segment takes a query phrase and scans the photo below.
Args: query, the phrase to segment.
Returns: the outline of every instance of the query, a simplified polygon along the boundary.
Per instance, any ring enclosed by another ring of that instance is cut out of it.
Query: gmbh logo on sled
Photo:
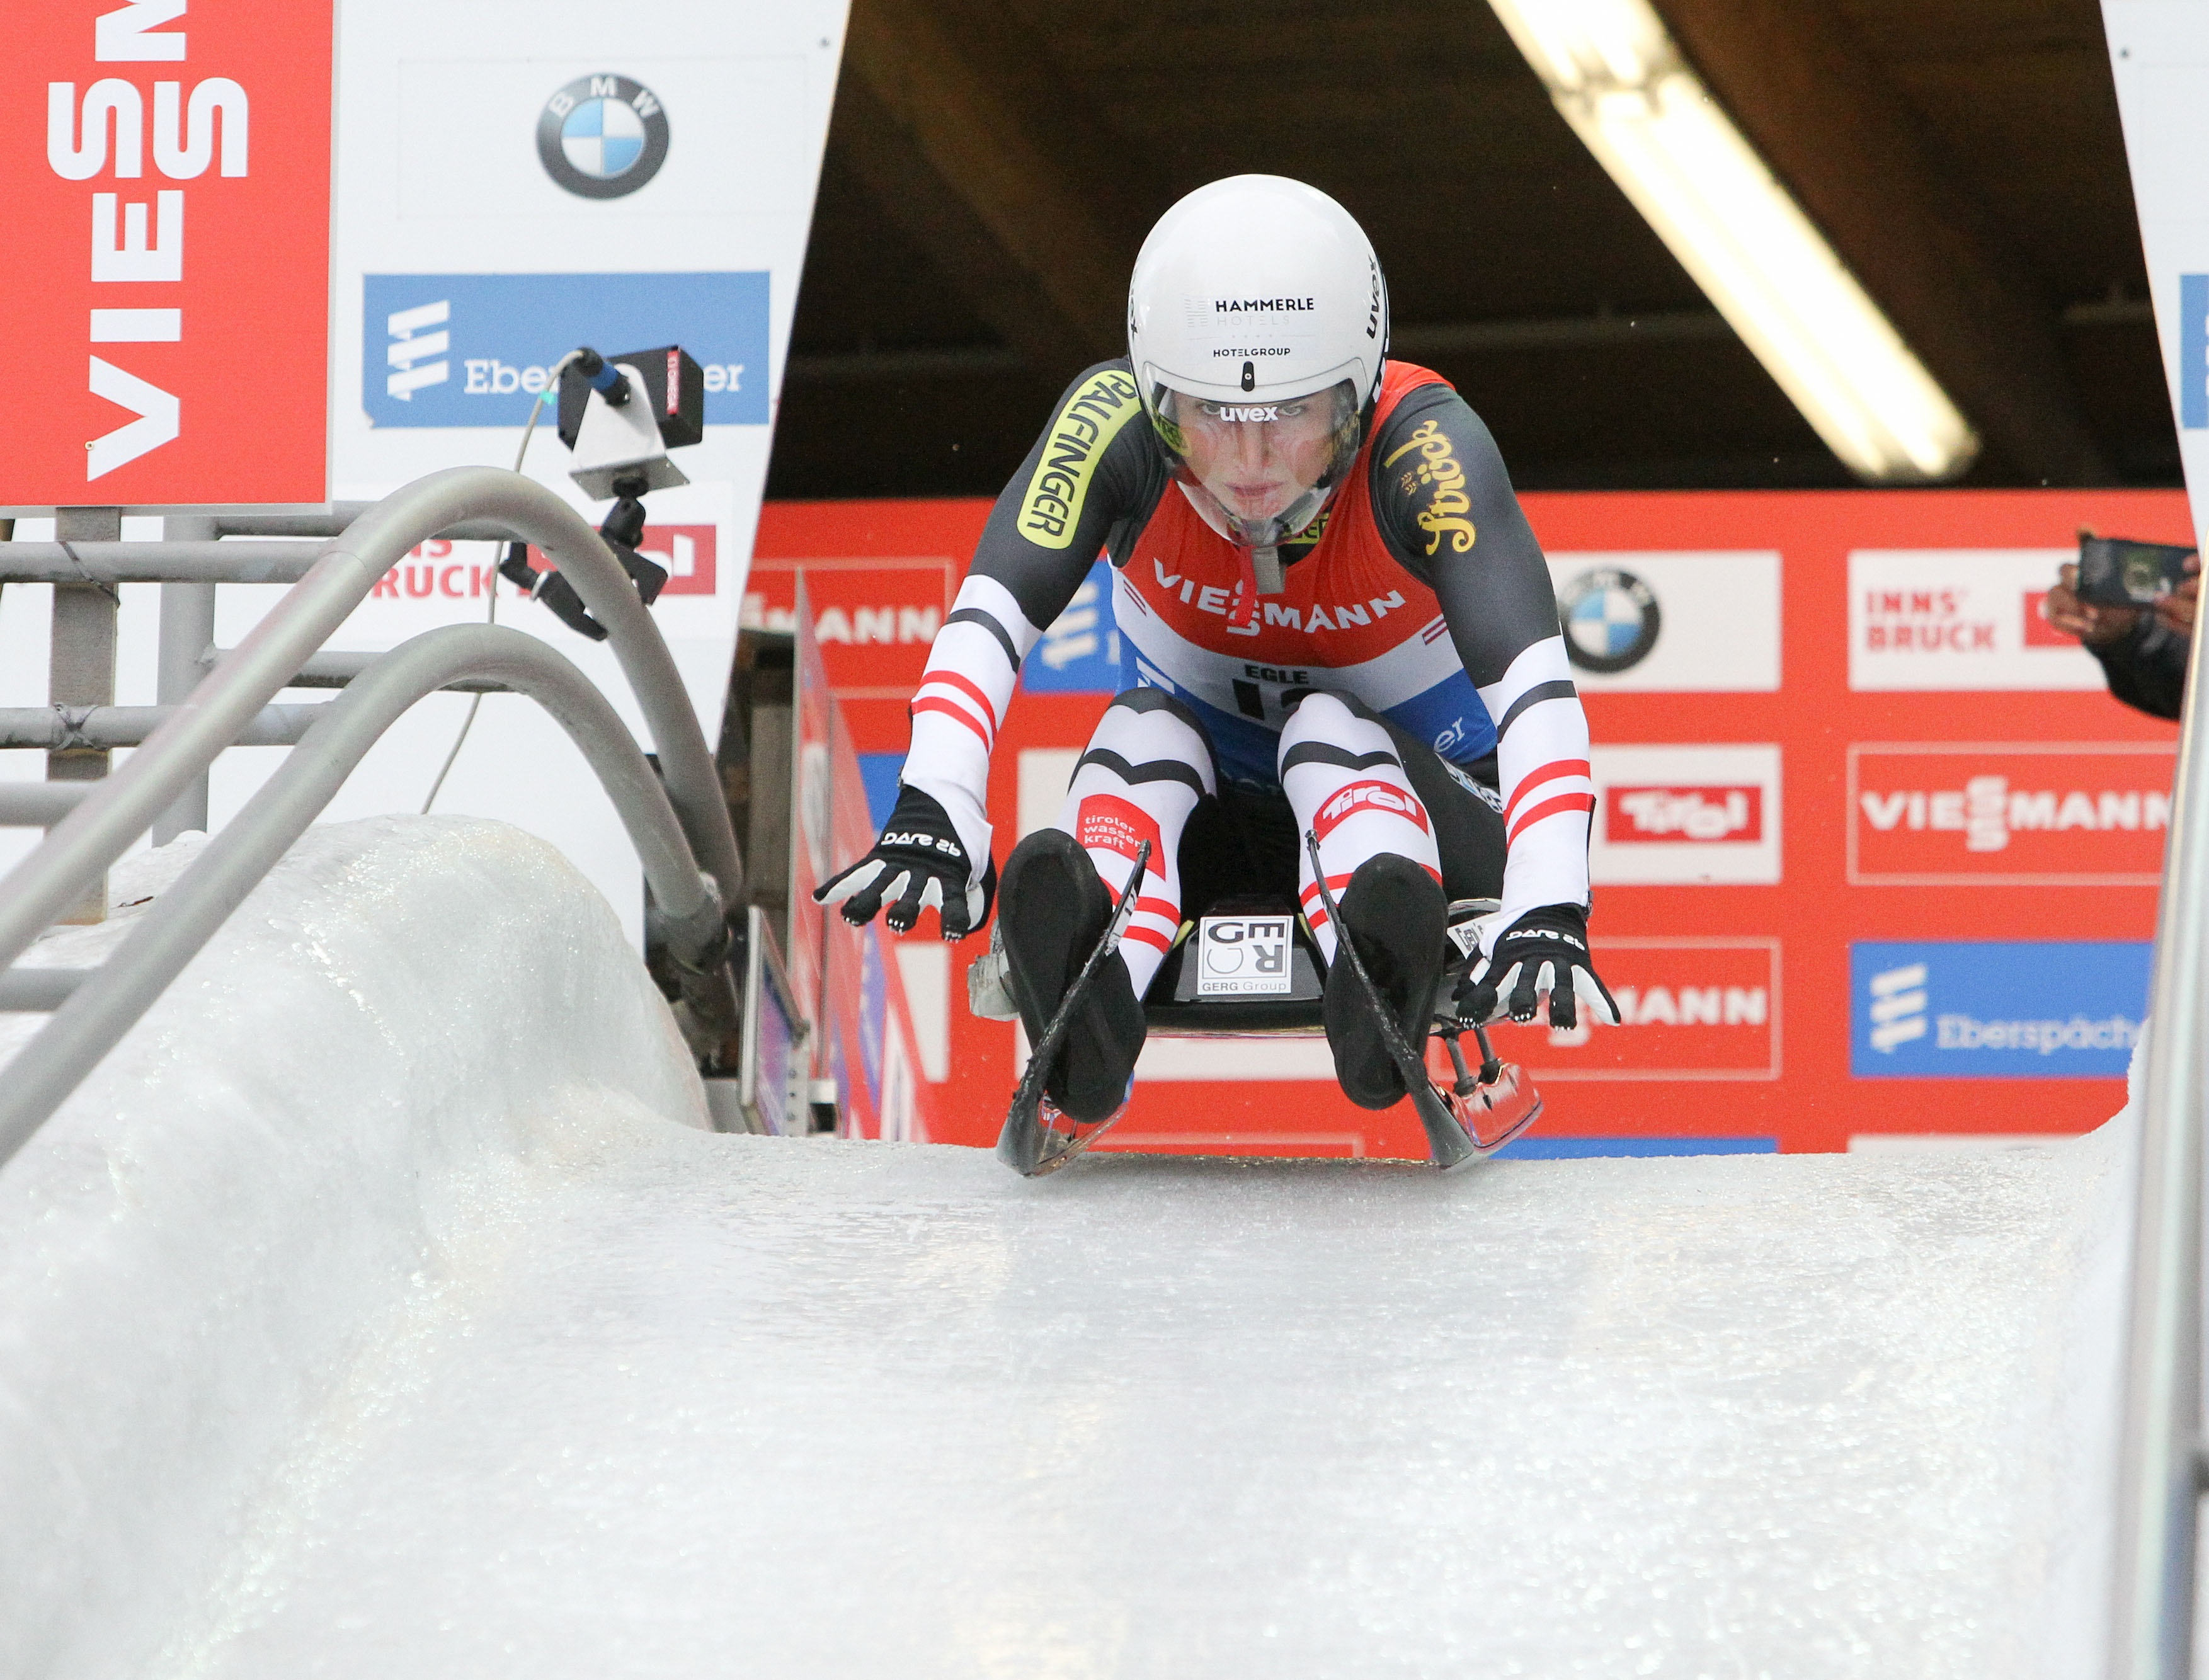
[[[1591,879],[1597,884],[1772,884],[1780,880],[1779,802],[1780,749],[1775,744],[1729,744],[1714,746],[1596,745],[1589,756],[1598,802],[1590,841]]]
[[[582,344],[617,353],[632,346],[679,344],[703,365],[706,422],[709,425],[767,425],[767,392],[768,276],[765,272],[666,274],[365,275],[363,296],[362,404],[371,425],[428,428],[521,426],[562,356]]]
[[[1851,947],[1852,1011],[1851,1072],[1858,1077],[1948,1078],[2088,1078],[2123,1076],[2144,1021],[2152,946],[2145,942],[1857,942]]]
[[[1849,748],[1849,880],[1852,884],[2153,885],[2159,880],[2176,749],[2164,744],[2051,744],[1941,745],[1858,744]]]
[[[1542,1024],[1496,1023],[1489,1028],[1499,1054],[1540,1069],[1541,1081],[1774,1080],[1779,1076],[1779,941],[1750,937],[1628,937],[1593,940],[1593,956],[1619,1008],[1621,1025],[1555,1029]]]
[[[655,95],[641,84],[617,75],[601,74],[576,78],[553,93],[540,111],[535,139],[541,163],[552,179],[569,192],[588,199],[614,199],[635,192],[654,178],[667,156],[670,133],[666,112]]]
[[[1292,989],[1291,955],[1293,924],[1290,918],[1204,917],[1198,924],[1198,997],[1288,996]]]

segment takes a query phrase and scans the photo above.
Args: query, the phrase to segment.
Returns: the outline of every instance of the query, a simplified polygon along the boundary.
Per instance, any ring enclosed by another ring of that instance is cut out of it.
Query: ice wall
[[[704,1125],[700,1088],[671,1021],[600,896],[547,845],[499,823],[443,818],[382,818],[313,828],[154,1009],[0,1177],[0,1674],[14,1677],[138,1675],[207,1581],[211,1558],[248,1544],[255,1490],[392,1314],[440,1287],[456,1227],[483,1242],[533,1171],[623,1130],[671,1120]],[[111,896],[124,905],[164,886],[192,848],[189,840],[120,867]],[[50,935],[31,961],[88,962],[129,930],[129,907],[109,926]],[[19,1044],[38,1021],[0,1016],[0,1051]]]
[[[544,846],[493,824],[404,818],[316,830],[140,1031],[0,1179],[0,1676],[176,1680],[752,1677],[971,1680],[1476,1676],[2086,1680],[2098,1642],[2132,1134],[2123,1120],[2079,1141],[1981,1158],[1765,1157],[1497,1163],[1448,1177],[1405,1165],[1106,1158],[1028,1183],[977,1150],[713,1135],[669,1020],[599,900]],[[125,900],[174,872],[173,852],[117,877]],[[48,959],[113,942],[114,928],[56,935]]]

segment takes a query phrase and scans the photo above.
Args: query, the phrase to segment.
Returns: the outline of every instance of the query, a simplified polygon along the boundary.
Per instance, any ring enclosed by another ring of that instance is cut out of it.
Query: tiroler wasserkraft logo
[[[665,162],[671,138],[666,112],[655,95],[639,82],[615,74],[594,74],[572,81],[552,94],[541,111],[535,134],[539,158],[550,177],[566,191],[587,199],[614,199],[633,194],[652,180]]]

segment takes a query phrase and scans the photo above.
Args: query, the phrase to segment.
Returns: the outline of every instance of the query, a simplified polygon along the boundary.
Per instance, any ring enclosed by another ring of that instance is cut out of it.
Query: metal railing
[[[9,1159],[100,1061],[334,796],[370,745],[418,698],[443,688],[502,688],[531,695],[569,732],[603,784],[638,852],[650,894],[648,935],[677,979],[678,1018],[694,1050],[709,1057],[731,1039],[740,1011],[731,969],[730,909],[743,904],[743,873],[713,760],[671,657],[619,563],[576,512],[535,482],[499,469],[468,467],[433,473],[365,508],[341,508],[346,527],[309,555],[215,543],[8,545],[4,575],[19,580],[57,554],[73,583],[166,578],[181,562],[195,583],[297,581],[276,607],[171,703],[157,708],[98,708],[54,726],[90,745],[117,744],[142,723],[138,750],[111,776],[15,794],[0,819],[53,823],[44,842],[0,883],[0,1007],[54,1009],[53,1017],[0,1077],[0,1165]],[[445,626],[374,657],[322,655],[322,646],[390,567],[424,540],[439,536],[528,540],[564,574],[600,624],[635,696],[657,751],[657,774],[604,695],[572,663],[545,644],[515,630],[485,625]],[[269,738],[272,713],[294,745],[286,762],[95,970],[8,968],[147,829],[198,788],[202,824],[207,768],[232,744]],[[344,692],[325,704],[273,708],[269,702],[319,662]],[[310,520],[226,521],[231,532],[286,535]],[[191,665],[212,640],[212,605],[192,602],[187,632],[205,631]],[[100,712],[135,714],[112,728],[91,726]],[[184,663],[165,636],[164,665]]]
[[[2196,1538],[2205,1459],[2202,1406],[2204,1125],[2209,1119],[2209,765],[2200,738],[2203,621],[2196,617],[2155,945],[2125,1358],[2107,1671],[2110,1680],[2183,1680],[2192,1672]]]

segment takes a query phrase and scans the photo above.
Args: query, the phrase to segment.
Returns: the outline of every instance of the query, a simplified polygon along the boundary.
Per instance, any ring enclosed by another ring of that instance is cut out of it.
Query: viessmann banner
[[[1835,1149],[1889,1134],[2068,1132],[2098,1123],[2122,1103],[2122,1073],[2144,1017],[2157,882],[2169,823],[2176,731],[2110,699],[2092,657],[2049,629],[2041,606],[2080,526],[2168,541],[2188,530],[2176,492],[1526,497],[1548,556],[1565,639],[1592,725],[1593,944],[1622,1015],[1618,1027],[1497,1027],[1496,1046],[1532,1069],[1549,1105],[1530,1147],[1572,1150]],[[818,504],[770,509],[751,610],[766,623],[790,611],[792,570],[803,567],[831,681],[844,693],[877,804],[887,811],[927,641],[980,530],[986,503]],[[1135,1109],[1104,1147],[1413,1156],[1423,1147],[1408,1108],[1370,1116],[1340,1097],[1321,1041],[1150,1045],[1138,1069]],[[1101,564],[1030,654],[997,747],[991,810],[1001,858],[1020,833],[1052,819],[1089,729],[1123,679],[1109,568]],[[990,1142],[1015,1074],[1010,1032],[966,1016],[962,972],[979,942],[954,947],[935,1002],[915,1018],[941,1022],[939,1136]]]
[[[285,9],[277,26],[267,9],[231,0],[65,0],[8,9],[10,84],[0,99],[1,298],[5,298],[13,396],[0,416],[1,501],[17,507],[322,503],[327,495],[332,18],[328,6]]]

